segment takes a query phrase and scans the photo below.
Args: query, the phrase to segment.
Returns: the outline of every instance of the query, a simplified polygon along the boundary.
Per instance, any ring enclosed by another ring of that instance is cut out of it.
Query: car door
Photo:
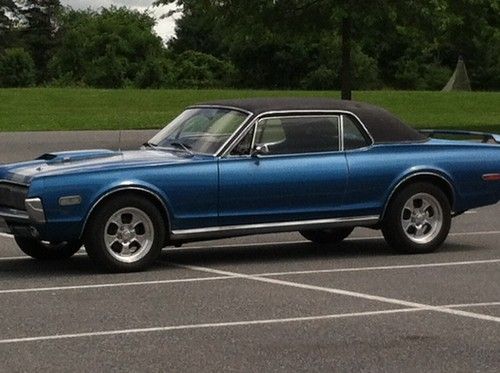
[[[348,172],[345,156],[340,150],[340,117],[336,115],[303,115],[299,116],[265,117],[252,126],[244,137],[229,154],[219,160],[219,226],[310,220],[337,217],[342,206],[347,184]]]

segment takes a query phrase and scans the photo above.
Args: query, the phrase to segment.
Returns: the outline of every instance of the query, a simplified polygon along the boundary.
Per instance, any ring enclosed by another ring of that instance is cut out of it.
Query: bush
[[[442,89],[453,73],[450,69],[434,63],[427,63],[418,59],[404,58],[396,63],[397,69],[395,75],[396,87],[411,90],[438,90]]]
[[[88,67],[84,79],[85,83],[90,86],[100,88],[122,88],[127,83],[125,79],[127,70],[127,61],[124,57],[119,57],[114,53],[113,48],[108,47],[105,55],[94,59]]]
[[[379,71],[377,61],[373,58],[364,53],[359,45],[355,45],[352,51],[352,61],[353,89],[377,89],[381,88],[382,84],[379,78]]]
[[[159,88],[163,86],[165,82],[165,76],[164,69],[160,60],[158,59],[148,59],[143,65],[138,72],[135,79],[134,85],[138,88]]]
[[[452,69],[435,64],[430,64],[426,66],[423,79],[424,80],[423,84],[425,90],[441,90],[446,84],[451,77],[453,73]]]
[[[226,87],[233,84],[235,73],[235,67],[229,62],[220,60],[213,56],[199,52],[191,51],[187,51],[176,57],[175,85],[179,88],[213,88]]]
[[[35,81],[35,69],[34,62],[30,54],[22,48],[13,48],[5,50],[4,54],[0,56],[0,86],[5,87],[26,87],[34,85]]]
[[[317,69],[311,72],[304,78],[301,84],[304,89],[313,90],[331,90],[337,88],[339,84],[339,76],[338,72],[331,69],[325,66],[322,66]]]
[[[61,85],[79,86],[83,85],[102,88],[118,88],[136,85],[143,87],[159,87],[163,82],[158,83],[158,79],[162,73],[161,60],[164,50],[161,40],[153,31],[155,20],[149,14],[125,8],[117,8],[113,6],[107,9],[103,8],[98,11],[88,10],[72,10],[68,8],[62,12],[57,34],[60,45],[50,62],[49,68],[54,84]],[[160,62],[154,62],[158,58]]]
[[[331,90],[340,88],[340,76],[342,60],[341,51],[341,41],[340,36],[335,34],[325,36],[321,38],[319,43],[311,45],[308,53],[310,62],[310,71],[301,82],[301,87],[305,89],[314,90]],[[379,72],[377,61],[373,58],[364,53],[360,45],[353,42],[351,53],[351,76],[353,89],[374,89],[380,87]]]

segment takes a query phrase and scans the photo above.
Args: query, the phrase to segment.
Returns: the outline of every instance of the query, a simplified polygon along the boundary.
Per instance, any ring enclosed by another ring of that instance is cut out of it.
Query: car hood
[[[206,156],[189,156],[181,152],[146,149],[145,150],[129,151],[94,150],[74,151],[51,153],[47,153],[32,161],[11,164],[0,166],[0,180],[5,180],[28,185],[33,178],[43,176],[50,176],[89,171],[104,171],[108,169],[112,169],[162,164],[174,164],[192,162],[201,158],[209,158]]]

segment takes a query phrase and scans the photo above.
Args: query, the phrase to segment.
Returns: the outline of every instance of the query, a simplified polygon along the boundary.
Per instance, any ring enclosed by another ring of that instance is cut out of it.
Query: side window
[[[252,127],[239,143],[233,149],[230,154],[232,156],[249,155],[250,153],[251,148],[252,144],[254,131],[254,127]]]
[[[352,150],[362,148],[368,146],[370,142],[366,135],[360,130],[358,126],[354,121],[354,119],[350,116],[346,115],[343,120],[344,126],[344,150]]]
[[[263,121],[259,123],[255,140],[257,144],[274,144],[279,143],[285,140],[285,133],[282,126],[282,120],[277,118],[271,118]]]
[[[270,155],[277,154],[293,154],[339,151],[339,117],[307,117],[293,118],[276,118],[264,119],[258,123],[255,144],[258,145],[267,145]]]

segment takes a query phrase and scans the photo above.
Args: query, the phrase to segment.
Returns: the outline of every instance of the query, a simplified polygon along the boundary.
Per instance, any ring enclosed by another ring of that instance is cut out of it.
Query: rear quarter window
[[[344,126],[344,150],[352,150],[362,148],[370,145],[371,143],[368,137],[364,131],[360,129],[360,125],[356,120],[350,116],[346,115],[343,120]]]

